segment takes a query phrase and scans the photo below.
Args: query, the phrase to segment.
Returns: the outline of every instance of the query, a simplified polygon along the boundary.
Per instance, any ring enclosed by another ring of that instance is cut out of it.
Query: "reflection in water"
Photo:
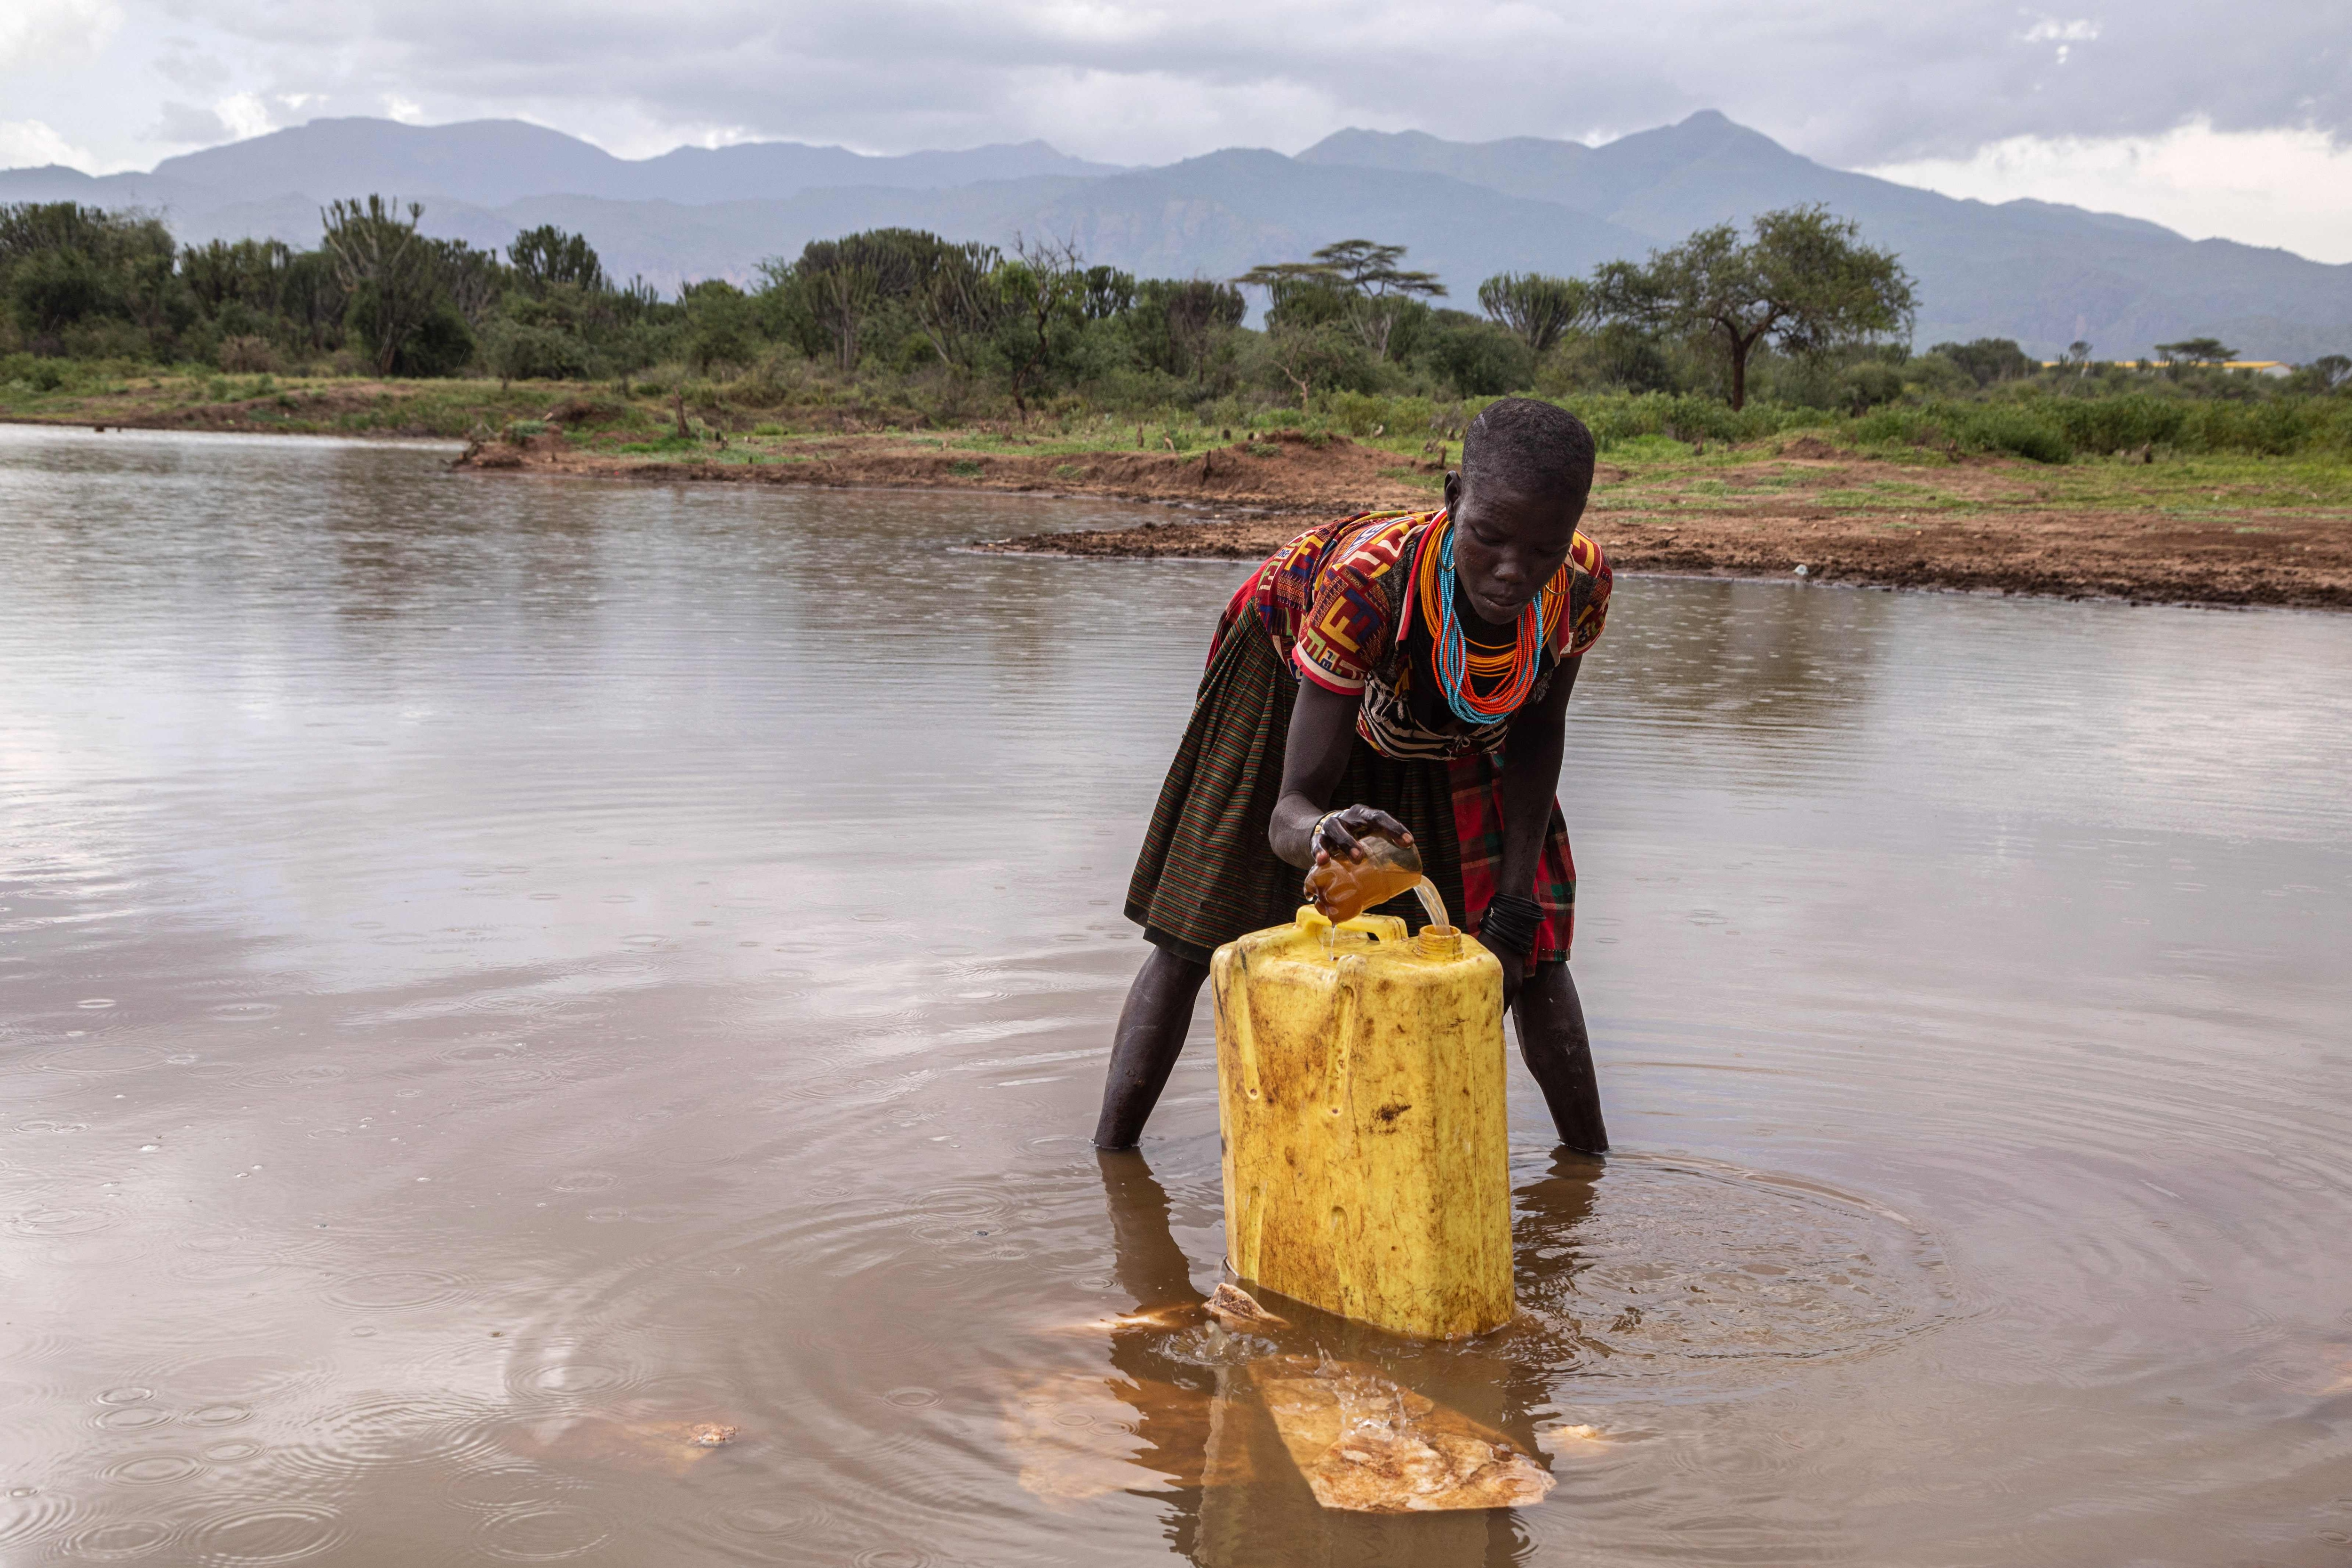
[[[1699,731],[1745,742],[1764,753],[1766,768],[1778,773],[1780,751],[1807,749],[1808,737],[1836,725],[1845,714],[1872,700],[1893,627],[1903,613],[1900,601],[1875,592],[1824,594],[1806,591],[1756,595],[1727,614],[1705,617],[1630,617],[1628,626],[1611,626],[1610,637],[1625,630],[1649,676],[1641,693],[1646,722],[1667,731]]]
[[[1170,1542],[1202,1565],[1349,1563],[1446,1564],[1515,1561],[1520,1540],[1505,1515],[1427,1486],[1427,1475],[1378,1467],[1364,1450],[1398,1437],[1432,1460],[1435,1444],[1475,1450],[1468,1490],[1477,1501],[1538,1500],[1549,1483],[1520,1456],[1536,1449],[1532,1421],[1524,1406],[1504,1410],[1498,1429],[1473,1420],[1380,1371],[1400,1347],[1385,1335],[1287,1301],[1275,1325],[1235,1332],[1211,1319],[1170,1227],[1170,1201],[1139,1153],[1098,1153],[1111,1224],[1117,1279],[1136,1306],[1106,1322],[1113,1377],[1034,1385],[1017,1407],[1040,1471],[1024,1482],[1048,1498],[1119,1483],[1110,1468],[1084,1479],[1083,1457],[1108,1457],[1108,1429],[1131,1434],[1138,1445],[1130,1461],[1171,1492]],[[1511,1403],[1508,1369],[1475,1352],[1421,1346],[1420,1378]],[[1549,1234],[1563,1183],[1557,1177],[1530,1189],[1529,1226]],[[1130,1421],[1108,1424],[1083,1408],[1104,1387],[1132,1413]],[[1039,1421],[1060,1394],[1087,1424]],[[1320,1500],[1330,1473],[1330,1507]]]
[[[1118,900],[1234,563],[1024,561],[959,553],[960,542],[1133,514],[1024,498],[541,483],[453,474],[426,448],[0,429],[0,1561],[673,1563],[2334,1561],[2352,1450],[2352,1079],[2342,937],[2352,906],[2352,617],[2212,614],[1631,578],[1580,684],[1563,790],[1580,864],[1578,963],[1619,1148],[1604,1165],[1554,1158],[1532,1084],[1512,1084],[1519,1317],[1503,1331],[1452,1347],[1389,1342],[1282,1302],[1283,1330],[1216,1329],[1201,1311],[1223,1247],[1213,1068],[1203,1019],[1138,1161],[1102,1163],[1086,1144],[1109,1027],[1137,952]],[[1557,1484],[1538,1505],[1396,1518],[1321,1509],[1297,1457],[1361,1389],[1392,1387],[1535,1455]]]

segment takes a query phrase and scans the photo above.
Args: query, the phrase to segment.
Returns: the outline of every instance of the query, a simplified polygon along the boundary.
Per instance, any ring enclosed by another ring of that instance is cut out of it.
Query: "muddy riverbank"
[[[957,489],[1180,503],[1205,509],[1216,516],[1320,517],[1369,509],[1433,504],[1444,472],[1434,462],[1408,462],[1394,452],[1339,437],[1308,437],[1285,430],[1203,449],[1080,447],[1071,443],[970,432],[929,436],[886,435],[799,437],[786,446],[740,437],[683,455],[641,443],[545,433],[517,443],[499,441],[471,444],[457,464],[460,468],[637,479],[870,488]]]
[[[2239,458],[2042,466],[2015,460],[1849,452],[1801,438],[1760,450],[1647,452],[1602,463],[1587,526],[1622,571],[1706,576],[1787,577],[1876,586],[2210,605],[2352,609],[2352,499],[2333,471]],[[987,552],[1135,559],[1258,557],[1312,520],[1364,509],[1433,505],[1443,470],[1373,444],[1285,432],[1196,451],[1072,449],[1066,443],[966,445],[952,437],[852,436],[797,440],[780,451],[746,439],[685,457],[554,433],[469,447],[459,467],[487,472],[698,482],[1008,491],[1147,500],[1181,509],[1180,515],[1131,527],[974,540]]]
[[[1664,524],[1617,520],[1599,511],[1587,523],[1620,572],[1747,578],[1788,576],[1880,587],[1955,590],[2157,603],[2352,608],[2352,529],[2345,520],[2267,516],[2254,536],[2242,523],[2068,510],[1981,514],[1890,525],[1873,516],[1798,511],[1749,513],[1692,510]],[[1260,558],[1293,534],[1303,518],[1287,516],[1155,522],[1129,530],[1033,535],[980,543],[984,550],[1108,558]]]

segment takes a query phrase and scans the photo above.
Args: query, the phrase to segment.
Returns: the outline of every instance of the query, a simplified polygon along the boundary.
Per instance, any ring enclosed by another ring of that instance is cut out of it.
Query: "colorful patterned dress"
[[[1167,777],[1131,881],[1126,911],[1156,944],[1197,962],[1236,935],[1289,920],[1299,903],[1303,873],[1276,858],[1266,841],[1298,679],[1363,698],[1355,747],[1331,805],[1373,805],[1405,823],[1457,922],[1475,932],[1495,890],[1504,838],[1500,785],[1507,719],[1473,728],[1453,715],[1434,679],[1435,545],[1444,512],[1362,514],[1310,529],[1271,555],[1238,589],[1224,612],[1190,723]],[[1531,703],[1540,700],[1561,658],[1583,654],[1601,634],[1612,578],[1601,549],[1580,532],[1549,593]],[[1533,956],[1538,963],[1566,960],[1573,932],[1574,871],[1563,820],[1555,803],[1532,893],[1545,912]],[[1418,903],[1409,898],[1384,908],[1419,925]]]

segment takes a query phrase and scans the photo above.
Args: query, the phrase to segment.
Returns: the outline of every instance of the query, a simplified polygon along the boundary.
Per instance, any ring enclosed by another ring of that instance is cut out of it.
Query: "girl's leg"
[[[1133,1149],[1181,1053],[1199,990],[1208,974],[1208,966],[1178,957],[1154,944],[1129,991],[1118,1020],[1094,1143],[1102,1150]]]
[[[1515,1010],[1523,1058],[1543,1093],[1562,1142],[1574,1151],[1598,1154],[1608,1147],[1588,1032],[1577,990],[1565,963],[1540,963],[1529,972],[1520,990]]]
[[[1170,1200],[1139,1152],[1106,1150],[1097,1155],[1112,1226],[1114,1273],[1123,1289],[1134,1294],[1138,1310],[1146,1311],[1172,1304],[1195,1304],[1204,1299],[1190,1279],[1190,1260],[1172,1237]]]

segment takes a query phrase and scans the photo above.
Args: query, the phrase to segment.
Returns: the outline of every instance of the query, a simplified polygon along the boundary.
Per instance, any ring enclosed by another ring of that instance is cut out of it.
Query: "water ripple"
[[[553,1562],[583,1555],[602,1545],[611,1533],[611,1524],[600,1514],[583,1506],[562,1504],[537,1504],[496,1513],[478,1526],[475,1534],[481,1549],[492,1556],[514,1562]]]
[[[189,1561],[213,1568],[257,1568],[308,1559],[335,1550],[347,1535],[347,1525],[338,1511],[322,1505],[263,1497],[210,1500],[206,1515],[186,1530],[184,1540]]]

